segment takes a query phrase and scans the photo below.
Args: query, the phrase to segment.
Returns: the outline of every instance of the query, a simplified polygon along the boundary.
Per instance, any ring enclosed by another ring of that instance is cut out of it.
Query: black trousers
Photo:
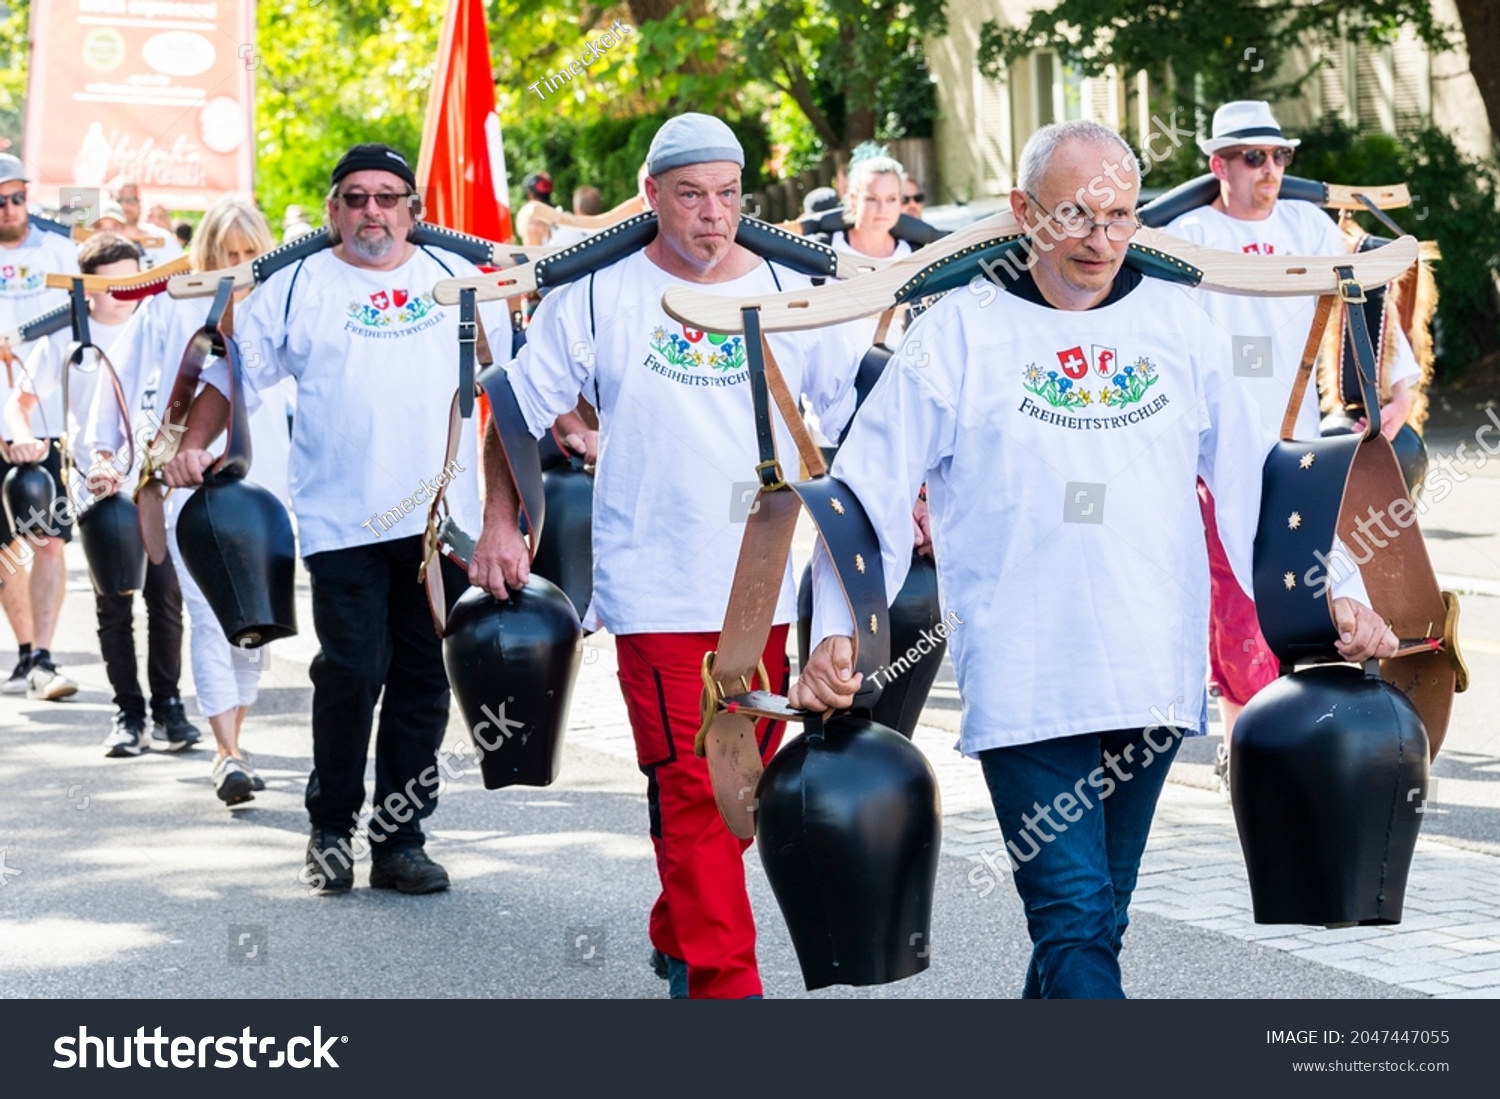
[[[147,667],[152,717],[161,717],[160,704],[179,695],[183,630],[181,589],[171,559],[167,558],[160,565],[148,563],[144,591],[147,619]],[[147,705],[138,680],[133,624],[134,595],[95,594],[100,647],[117,709],[144,717]]]
[[[450,695],[441,649],[418,575],[422,537],[416,536],[310,555],[304,562],[310,576],[314,624],[321,649],[309,669],[313,685],[313,764],[304,800],[313,825],[352,835],[365,797],[364,774],[376,702],[380,700],[380,721],[376,732],[374,812],[369,831],[377,857],[425,843],[420,824],[436,808],[437,771],[425,785],[417,777],[435,764],[448,722]],[[468,586],[461,570],[442,561],[450,604]]]

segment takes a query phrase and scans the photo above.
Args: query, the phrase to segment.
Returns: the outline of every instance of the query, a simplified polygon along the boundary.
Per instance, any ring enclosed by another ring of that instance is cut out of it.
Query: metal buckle
[[[1459,648],[1457,632],[1459,613],[1459,602],[1456,594],[1447,590],[1440,592],[1447,612],[1443,633],[1443,650],[1454,667],[1456,677],[1455,693],[1462,693],[1468,689],[1470,680],[1469,671]]]
[[[1340,279],[1339,288],[1341,300],[1347,304],[1364,304],[1367,299],[1363,286],[1353,277]]]
[[[458,327],[459,339],[460,345],[475,345],[477,342],[477,323],[473,321],[460,321]]]
[[[765,491],[776,491],[788,487],[778,458],[757,463],[755,467],[762,487]],[[766,481],[764,474],[768,470],[774,473],[774,480],[770,482]]]
[[[702,744],[715,718],[722,712],[727,712],[726,694],[713,675],[716,651],[707,651],[704,656],[700,671],[703,687],[700,697],[700,726],[695,743]],[[763,660],[758,663],[756,674],[763,685],[768,690],[770,682],[766,667]],[[740,693],[749,694],[754,690],[748,676],[740,676]]]

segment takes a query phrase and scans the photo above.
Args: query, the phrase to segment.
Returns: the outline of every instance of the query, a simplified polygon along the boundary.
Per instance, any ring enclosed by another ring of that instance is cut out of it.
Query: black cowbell
[[[101,595],[127,595],[144,587],[148,557],[140,532],[137,506],[124,494],[117,492],[97,500],[79,516],[78,527],[91,581],[96,592]]]
[[[930,959],[931,915],[940,844],[940,802],[936,778],[921,751],[889,728],[846,714],[824,722],[811,718],[804,734],[787,744],[768,764],[757,787],[757,844],[764,869],[786,920],[808,989],[838,984],[860,986],[894,982],[926,970]]]
[[[7,474],[0,488],[9,530],[18,534],[33,533],[45,534],[57,528],[57,518],[51,511],[57,492],[56,482],[49,471],[37,462],[15,465]]]
[[[485,788],[492,790],[514,785],[548,786],[560,772],[568,707],[580,660],[581,625],[572,604],[557,586],[535,573],[524,587],[502,602],[478,587],[467,590],[449,613],[442,651],[448,679],[475,744]]]
[[[1247,867],[1256,922],[1320,925],[1382,925],[1400,922],[1406,883],[1428,792],[1428,737],[1419,715],[1405,695],[1379,678],[1349,665],[1322,665],[1284,675],[1254,697],[1235,723],[1231,744],[1230,775],[1232,802]]]
[[[914,552],[906,580],[890,607],[889,626],[891,633],[890,649],[893,661],[917,644],[925,631],[930,631],[942,621],[935,564],[932,559]],[[946,640],[934,637],[930,651],[904,672],[885,684],[870,716],[873,721],[912,738],[931,689],[940,670],[947,646]],[[812,577],[810,564],[804,571],[798,589],[798,639],[799,667],[805,667],[809,656],[812,608]]]
[[[532,564],[532,573],[554,582],[569,599],[580,617],[586,612],[592,593],[592,537],[593,475],[585,470],[582,460],[576,456],[547,467],[542,474],[546,519]]]
[[[182,507],[176,523],[176,536],[183,561],[214,612],[231,645],[252,648],[296,634],[295,605],[295,541],[289,517],[279,500],[268,490],[239,478],[223,477],[205,481]]]

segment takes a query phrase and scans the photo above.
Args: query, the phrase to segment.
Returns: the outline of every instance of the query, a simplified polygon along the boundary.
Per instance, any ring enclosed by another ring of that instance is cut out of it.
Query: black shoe
[[[119,711],[114,717],[111,731],[103,744],[107,748],[106,757],[111,758],[123,758],[139,756],[146,746],[145,731],[145,715]]]
[[[444,868],[432,861],[421,847],[401,849],[392,854],[373,860],[370,876],[370,887],[378,889],[396,889],[405,894],[427,894],[449,889],[450,879]]]
[[[0,693],[16,695],[27,693],[29,685],[28,675],[34,657],[34,653],[28,652],[20,657],[10,676],[0,687]]]
[[[152,732],[153,747],[159,750],[176,752],[191,748],[201,739],[201,732],[189,722],[180,699],[174,697],[161,703],[155,714]]]
[[[226,755],[218,758],[212,770],[212,777],[217,795],[228,807],[252,800],[254,787],[251,777],[241,760]]]
[[[340,830],[316,827],[312,829],[306,855],[306,865],[303,872],[303,880],[313,887],[314,892],[321,895],[342,894],[350,891],[354,884],[353,858],[349,832]]]
[[[667,956],[657,948],[653,947],[650,957],[650,966],[657,977],[664,981],[669,980],[669,973]]]

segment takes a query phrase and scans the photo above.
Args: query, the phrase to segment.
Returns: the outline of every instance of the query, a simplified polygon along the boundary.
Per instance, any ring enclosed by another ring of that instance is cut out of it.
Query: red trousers
[[[650,827],[662,890],[650,914],[650,939],[657,950],[687,963],[690,998],[742,998],[763,993],[755,956],[755,925],[746,889],[743,858],[750,841],[737,839],[725,826],[715,802],[706,760],[695,757],[692,746],[700,723],[701,667],[704,653],[717,647],[718,633],[624,635],[616,638],[620,680],[636,743],[639,765],[647,777]],[[791,669],[786,651],[788,625],[773,626],[763,657],[775,691],[786,693]],[[763,759],[769,760],[780,743],[783,723],[763,721],[756,726]]]
[[[1278,677],[1279,665],[1260,629],[1254,603],[1241,587],[1230,565],[1217,528],[1213,497],[1200,479],[1198,489],[1208,548],[1211,586],[1211,609],[1209,634],[1210,680],[1224,698],[1238,706],[1245,706],[1254,695]]]

